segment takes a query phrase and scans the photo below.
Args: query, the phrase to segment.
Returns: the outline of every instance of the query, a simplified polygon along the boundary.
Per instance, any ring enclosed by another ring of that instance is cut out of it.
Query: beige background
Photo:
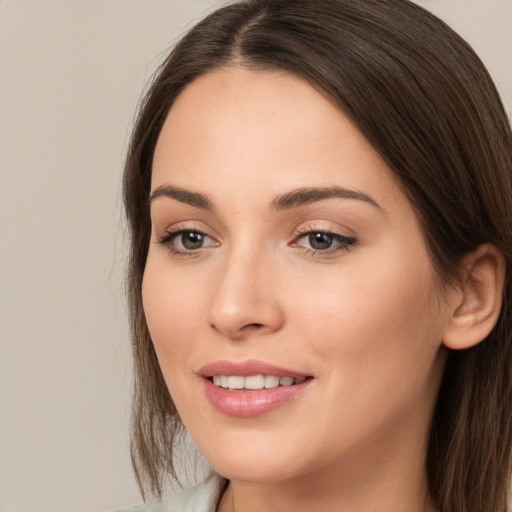
[[[140,502],[130,467],[127,426],[129,413],[130,369],[122,280],[125,249],[119,192],[120,173],[131,121],[140,92],[167,47],[197,18],[219,2],[201,0],[0,0],[0,512],[100,512]],[[424,0],[420,2],[445,19],[474,45],[494,76],[508,105],[512,104],[511,30],[512,0]]]

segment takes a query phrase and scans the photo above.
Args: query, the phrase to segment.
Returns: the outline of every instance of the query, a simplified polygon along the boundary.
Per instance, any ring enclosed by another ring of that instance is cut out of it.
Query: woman
[[[124,178],[125,205],[132,239],[129,284],[135,368],[135,387],[132,455],[141,491],[160,496],[165,477],[176,476],[172,456],[183,424],[216,473],[207,482],[151,510],[230,511],[312,510],[496,512],[506,511],[511,451],[511,391],[512,139],[507,117],[491,79],[469,46],[437,18],[406,0],[250,0],[230,4],[207,17],[185,36],[162,65],[143,102],[131,142]]]

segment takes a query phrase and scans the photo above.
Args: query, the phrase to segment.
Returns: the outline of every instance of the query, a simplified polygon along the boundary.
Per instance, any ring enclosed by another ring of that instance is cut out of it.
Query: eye
[[[180,229],[173,231],[167,231],[157,242],[166,246],[172,254],[193,254],[194,252],[217,244],[211,237],[200,231]]]
[[[319,232],[317,233],[310,233],[307,237],[307,241],[311,248],[315,250],[326,250],[331,248],[335,242],[335,238],[331,235],[326,233]]]
[[[199,232],[190,231],[186,231],[179,234],[175,237],[175,241],[184,248],[188,250],[195,250],[200,248],[204,245],[206,240],[208,237]]]
[[[330,254],[338,251],[339,250],[346,249],[355,244],[356,240],[352,237],[347,237],[337,233],[317,230],[300,233],[292,244],[292,246],[304,248],[308,254]]]

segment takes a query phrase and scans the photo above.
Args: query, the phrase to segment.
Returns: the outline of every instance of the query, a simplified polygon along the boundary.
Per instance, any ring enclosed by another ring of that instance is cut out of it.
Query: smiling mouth
[[[258,374],[256,375],[247,376],[225,375],[215,375],[209,379],[214,385],[231,391],[251,391],[276,388],[279,387],[288,387],[303,383],[310,378],[302,376],[298,377],[271,375],[266,375]]]

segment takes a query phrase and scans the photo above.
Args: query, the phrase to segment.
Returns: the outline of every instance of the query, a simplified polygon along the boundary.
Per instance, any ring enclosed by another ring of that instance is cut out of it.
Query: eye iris
[[[311,247],[316,250],[322,250],[329,249],[332,245],[333,241],[332,237],[324,233],[313,233],[308,236],[308,241]]]
[[[186,232],[181,234],[181,241],[184,248],[191,250],[197,249],[201,248],[204,242],[204,237],[201,233],[193,232]]]

